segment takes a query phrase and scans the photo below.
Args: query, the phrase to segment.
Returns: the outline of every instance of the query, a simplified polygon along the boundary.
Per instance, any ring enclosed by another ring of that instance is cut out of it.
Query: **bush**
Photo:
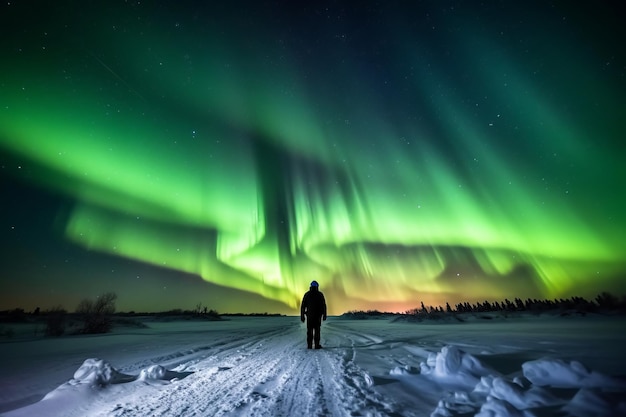
[[[66,315],[66,311],[60,306],[58,306],[53,308],[46,313],[46,324],[45,335],[55,337],[61,336],[65,331]]]
[[[83,324],[82,333],[92,334],[109,332],[112,328],[112,316],[115,311],[115,302],[117,295],[112,292],[108,292],[101,295],[94,300],[87,299],[83,299],[76,308],[76,313],[83,319]]]

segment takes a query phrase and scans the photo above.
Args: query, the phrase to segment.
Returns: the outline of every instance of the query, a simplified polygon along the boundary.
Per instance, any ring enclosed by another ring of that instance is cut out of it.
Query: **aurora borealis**
[[[117,292],[119,310],[157,311],[203,303],[224,312],[294,311],[311,279],[319,280],[333,314],[360,307],[399,310],[425,304],[520,297],[594,296],[603,290],[622,294],[626,288],[625,202],[626,56],[620,41],[626,34],[612,3],[575,5],[570,2],[487,2],[483,4],[431,1],[375,4],[271,2],[111,2],[8,2],[0,6],[2,64],[0,68],[0,151],[3,188],[1,309],[75,303],[104,290]]]

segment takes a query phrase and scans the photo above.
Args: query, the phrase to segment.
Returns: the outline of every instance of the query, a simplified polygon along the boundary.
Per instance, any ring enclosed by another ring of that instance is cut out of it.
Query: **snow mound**
[[[136,381],[142,381],[152,385],[163,385],[185,377],[193,372],[179,372],[171,371],[159,365],[153,365],[141,370],[139,375],[128,375],[118,371],[107,361],[96,358],[88,358],[82,364],[74,373],[73,378],[47,393],[40,401],[7,414],[15,417],[48,415],[55,416],[68,415],[70,409],[85,406],[103,393],[111,394],[110,386],[116,383],[120,391],[130,393],[138,386]]]
[[[421,363],[419,372],[413,372],[409,366],[394,367],[389,371],[390,375],[415,386],[421,387],[425,390],[434,383],[440,387],[442,393],[436,407],[431,413],[431,417],[453,417],[461,415],[474,415],[478,417],[533,417],[537,415],[548,415],[557,410],[572,416],[626,416],[626,401],[622,399],[626,385],[622,379],[605,375],[588,369],[579,362],[573,361],[569,363],[559,359],[552,360],[544,359],[529,361],[522,364],[523,378],[518,371],[511,377],[502,375],[484,364],[477,358],[455,346],[445,346],[439,352],[429,353],[426,361]],[[563,388],[579,390],[564,393]]]
[[[478,383],[473,392],[487,394],[487,399],[495,399],[507,402],[519,410],[541,407],[559,404],[561,401],[555,397],[548,391],[539,387],[532,386],[527,389],[513,381],[509,381],[501,377],[493,377],[489,376],[481,378],[479,385]],[[495,405],[493,407],[500,407]]]
[[[167,371],[163,366],[157,365],[153,365],[145,369],[142,369],[138,378],[140,380],[160,380],[164,379]]]
[[[90,358],[85,360],[81,366],[74,372],[74,378],[64,385],[76,386],[77,385],[86,385],[102,388],[111,384],[121,384],[135,381],[152,382],[158,381],[171,382],[183,378],[193,372],[179,372],[171,371],[160,365],[152,365],[141,370],[139,375],[129,375],[120,372],[116,369],[107,361],[95,358]]]
[[[445,346],[436,354],[431,353],[426,362],[420,363],[421,373],[441,383],[455,384],[470,389],[476,386],[482,376],[497,374],[497,372],[482,364],[478,359],[455,346]]]
[[[622,381],[588,369],[582,364],[576,361],[572,361],[569,363],[559,359],[541,359],[527,362],[522,365],[524,376],[532,383],[539,386],[550,386],[558,388],[580,388],[585,387],[590,388],[594,387],[599,388],[626,388],[626,384]]]
[[[134,379],[134,377],[119,372],[111,366],[111,364],[103,360],[95,358],[90,358],[85,360],[78,370],[75,371],[73,380],[71,382],[78,384],[87,384],[104,386],[113,383],[127,382]]]

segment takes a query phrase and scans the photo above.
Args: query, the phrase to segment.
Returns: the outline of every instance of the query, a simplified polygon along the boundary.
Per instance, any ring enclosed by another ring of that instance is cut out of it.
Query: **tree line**
[[[495,312],[535,312],[539,313],[543,312],[559,310],[574,310],[583,313],[587,312],[612,311],[626,311],[626,296],[622,296],[621,299],[607,292],[603,292],[597,296],[592,301],[578,296],[573,296],[569,298],[547,299],[540,300],[528,298],[524,300],[517,298],[510,300],[506,298],[504,300],[491,302],[487,301],[473,303],[465,302],[456,304],[453,309],[448,302],[445,306],[445,313],[472,313]],[[405,314],[412,315],[420,315],[438,313],[444,313],[444,308],[441,306],[426,306],[421,301],[421,307],[406,311]]]
[[[500,301],[468,302],[461,302],[451,306],[448,301],[444,306],[427,306],[421,301],[420,306],[401,313],[383,312],[376,310],[352,310],[343,314],[344,318],[363,319],[402,315],[420,318],[436,318],[445,315],[454,315],[466,313],[488,313],[499,312],[503,313],[524,312],[539,314],[549,312],[562,312],[573,311],[581,314],[592,313],[612,312],[626,314],[626,296],[618,297],[607,292],[603,292],[591,300],[576,296],[568,298],[544,299],[540,300],[528,298],[524,300],[520,298],[506,299]]]

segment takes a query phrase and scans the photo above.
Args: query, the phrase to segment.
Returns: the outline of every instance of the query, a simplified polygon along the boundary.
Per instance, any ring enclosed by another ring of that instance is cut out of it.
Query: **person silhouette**
[[[321,321],[327,319],[327,308],[324,295],[319,290],[319,285],[317,281],[311,281],[310,288],[304,295],[301,306],[301,321],[305,323],[305,317],[306,315],[307,329],[307,348],[310,349],[313,347],[313,341],[315,345],[315,349],[321,349],[320,338]]]

